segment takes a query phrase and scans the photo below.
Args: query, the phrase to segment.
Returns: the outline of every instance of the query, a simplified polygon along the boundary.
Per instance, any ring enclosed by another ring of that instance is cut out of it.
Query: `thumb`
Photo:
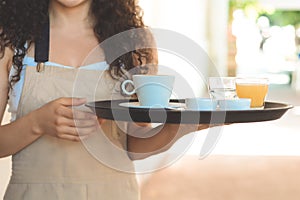
[[[104,123],[106,120],[102,118],[98,118],[98,121],[100,125]]]

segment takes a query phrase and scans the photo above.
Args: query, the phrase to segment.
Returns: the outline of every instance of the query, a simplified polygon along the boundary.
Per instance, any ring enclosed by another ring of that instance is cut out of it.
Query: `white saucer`
[[[160,109],[164,108],[169,109],[174,109],[178,110],[185,109],[185,104],[183,103],[168,103],[170,104],[166,107],[162,107],[158,105],[150,106],[142,106],[138,103],[140,102],[122,102],[124,103],[120,103],[119,106],[131,108],[137,108],[156,109]]]

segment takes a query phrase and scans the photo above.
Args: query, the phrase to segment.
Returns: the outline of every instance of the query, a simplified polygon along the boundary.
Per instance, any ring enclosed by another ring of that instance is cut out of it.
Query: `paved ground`
[[[154,200],[158,199],[169,200],[257,200],[299,200],[300,196],[299,186],[300,182],[299,166],[300,164],[300,157],[290,157],[242,156],[211,156],[203,160],[199,160],[194,156],[186,156],[174,165],[164,170],[157,172],[145,182],[142,188],[142,200]]]

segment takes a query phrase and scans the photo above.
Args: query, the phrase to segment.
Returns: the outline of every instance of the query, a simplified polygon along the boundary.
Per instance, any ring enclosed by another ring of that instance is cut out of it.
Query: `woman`
[[[135,28],[145,28],[141,15],[141,11],[134,0],[0,0],[0,118],[2,120],[7,101],[12,115],[12,123],[0,127],[0,157],[13,155],[12,177],[5,196],[5,200],[31,199],[81,199],[139,199],[138,189],[134,175],[115,170],[95,160],[86,150],[80,142],[82,138],[92,137],[100,122],[108,137],[126,150],[127,154],[113,155],[116,160],[123,160],[128,166],[132,168],[130,160],[143,158],[168,149],[178,138],[195,129],[191,127],[177,135],[178,126],[169,124],[159,129],[153,137],[141,138],[125,135],[127,140],[122,140],[122,131],[114,128],[114,122],[98,120],[96,116],[86,111],[73,110],[70,106],[80,106],[85,104],[87,100],[79,98],[72,98],[72,84],[75,80],[76,70],[80,68],[91,80],[95,80],[99,76],[98,71],[109,73],[108,82],[113,82],[117,79],[133,69],[137,73],[155,73],[156,53],[153,49],[142,49],[133,51],[109,62],[108,57],[113,50],[108,46],[104,46],[96,50],[99,55],[96,65],[81,66],[85,59],[94,48],[110,37],[120,32]],[[109,93],[104,86],[96,98],[102,99],[109,99]],[[128,124],[130,132],[141,131],[141,128],[133,124]],[[47,51],[41,58],[37,56],[40,52],[46,46]],[[45,43],[45,38],[49,32],[50,44]],[[150,128],[142,129],[150,132],[157,131]],[[199,130],[208,126],[199,126]],[[148,125],[139,124],[143,127]],[[45,66],[41,65],[45,61]]]

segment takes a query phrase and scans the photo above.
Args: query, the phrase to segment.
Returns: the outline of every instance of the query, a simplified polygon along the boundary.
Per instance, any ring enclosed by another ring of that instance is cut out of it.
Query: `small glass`
[[[236,99],[237,97],[236,90],[235,77],[209,77],[208,81],[209,93],[210,97],[213,99],[219,100],[232,99]]]
[[[237,96],[240,98],[250,98],[251,100],[251,108],[264,108],[264,104],[266,96],[267,96],[269,81],[267,78],[237,78],[236,81],[236,88]]]

